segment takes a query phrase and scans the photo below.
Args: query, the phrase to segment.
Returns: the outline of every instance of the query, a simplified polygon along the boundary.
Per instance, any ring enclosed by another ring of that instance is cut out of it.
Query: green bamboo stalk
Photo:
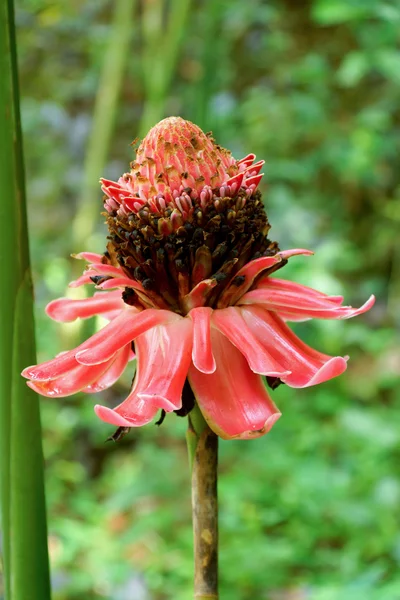
[[[164,22],[165,4],[164,0],[147,0],[143,6],[142,28],[144,41],[143,56],[145,95],[145,103],[140,128],[140,135],[144,136],[150,128],[165,116],[165,102],[176,66],[179,52],[184,33],[191,2],[187,0],[173,0],[168,4],[169,8],[166,23]]]
[[[0,103],[0,188],[2,192],[2,201],[0,205],[0,259],[2,267],[2,292],[0,296],[1,335],[0,342],[0,427],[1,517],[3,540],[3,567],[5,586],[5,596],[7,600],[49,600],[50,594],[42,448],[40,418],[38,398],[26,385],[19,373],[26,366],[36,362],[33,313],[33,300],[27,229],[22,143],[19,106],[18,81],[13,0],[2,0],[0,8]]]
[[[116,0],[110,34],[104,57],[94,108],[93,120],[88,142],[84,166],[84,171],[78,207],[73,224],[73,245],[77,250],[82,250],[93,232],[101,207],[101,195],[99,187],[99,179],[103,174],[109,152],[112,137],[115,125],[119,99],[126,69],[130,57],[129,46],[132,38],[133,24],[133,17],[136,0]]]
[[[83,171],[83,175],[77,209],[72,225],[72,239],[71,248],[78,252],[83,250],[91,245],[91,241],[102,207],[99,180],[104,174],[117,117],[119,99],[130,54],[129,48],[133,35],[133,16],[137,0],[116,0],[112,20],[108,42],[104,52],[99,82],[95,100],[92,124],[88,139]],[[77,345],[84,335],[88,336],[93,334],[94,320],[78,322],[75,329],[61,328],[64,343],[65,347]],[[81,261],[73,261],[71,279],[77,278],[81,273],[83,268]],[[75,296],[86,297],[89,290],[84,286],[74,291]]]
[[[195,405],[188,418],[189,427],[186,435],[192,478],[192,511],[194,546],[194,600],[218,600],[218,499],[217,495],[218,461],[218,437],[207,425],[197,405]]]
[[[207,9],[203,14],[204,21],[201,24],[202,29],[201,70],[202,75],[196,86],[192,86],[188,88],[193,114],[193,121],[197,124],[205,131],[212,129],[215,136],[218,137],[218,133],[210,117],[210,102],[217,88],[221,75],[217,65],[221,64],[221,46],[227,44],[229,37],[219,35],[223,28],[223,12],[225,8],[224,2],[207,2]]]

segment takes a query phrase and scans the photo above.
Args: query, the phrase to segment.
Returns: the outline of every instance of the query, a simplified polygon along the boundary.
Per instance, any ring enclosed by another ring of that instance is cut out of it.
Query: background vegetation
[[[267,161],[264,195],[274,237],[283,248],[306,247],[316,251],[315,258],[293,258],[284,275],[335,294],[344,293],[350,304],[358,305],[374,291],[378,303],[369,314],[351,321],[303,323],[296,327],[306,341],[331,354],[351,354],[348,372],[339,379],[307,390],[277,389],[273,396],[284,415],[269,435],[254,442],[221,442],[221,597],[233,600],[395,600],[400,598],[400,535],[398,529],[400,416],[398,390],[400,351],[394,332],[399,323],[400,281],[400,179],[399,175],[400,125],[400,7],[397,0],[278,0],[128,1],[84,0],[55,3],[50,0],[27,0],[16,4],[32,259],[36,284],[39,360],[44,360],[67,348],[79,334],[76,324],[61,327],[44,317],[44,304],[63,293],[76,268],[68,256],[83,249],[102,252],[106,233],[100,212],[102,193],[95,185],[101,175],[117,179],[134,155],[129,142],[164,116],[180,114],[209,131],[238,158],[252,151]],[[185,420],[170,415],[160,429],[151,424],[114,445],[103,441],[112,432],[94,416],[92,396],[42,401],[54,600],[185,600],[191,596],[192,565],[189,479],[184,438]],[[123,383],[105,394],[101,402],[118,402],[127,391]]]

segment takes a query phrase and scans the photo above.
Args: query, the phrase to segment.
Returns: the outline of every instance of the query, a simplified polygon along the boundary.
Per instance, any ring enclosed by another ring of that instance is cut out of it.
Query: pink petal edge
[[[239,350],[221,333],[212,327],[211,332],[214,355],[217,367],[215,372],[211,374],[203,374],[192,365],[189,370],[188,377],[197,402],[204,417],[214,432],[224,439],[231,439],[235,438],[246,439],[258,437],[267,433],[281,414],[272,401],[262,381],[261,377],[250,370],[246,360]]]

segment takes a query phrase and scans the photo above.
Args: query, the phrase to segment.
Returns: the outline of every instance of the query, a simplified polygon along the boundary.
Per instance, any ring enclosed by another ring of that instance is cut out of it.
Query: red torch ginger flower
[[[95,411],[99,418],[118,427],[137,427],[150,422],[159,410],[184,414],[191,410],[190,397],[194,397],[210,427],[223,438],[253,438],[267,433],[280,415],[264,384],[263,377],[273,389],[281,382],[295,388],[308,387],[328,380],[345,372],[347,358],[329,356],[305,345],[285,323],[312,319],[347,319],[369,310],[375,301],[373,295],[359,310],[342,304],[343,299],[271,275],[286,264],[291,256],[313,254],[303,249],[281,251],[267,236],[270,228],[258,189],[263,161],[254,163],[254,154],[237,161],[192,123],[173,117],[162,121],[151,130],[138,149],[130,172],[115,182],[102,179],[110,241],[104,254],[82,253],[75,256],[89,263],[84,275],[70,285],[92,284],[99,290],[93,297],[82,300],[58,299],[48,305],[47,314],[59,322],[102,315],[110,321],[106,326],[78,347],[42,364],[26,368],[22,374],[29,379],[28,385],[41,394],[50,397],[63,397],[79,392],[94,393],[110,387],[120,376],[131,359],[136,358],[136,374],[129,396],[115,409],[97,404]]]

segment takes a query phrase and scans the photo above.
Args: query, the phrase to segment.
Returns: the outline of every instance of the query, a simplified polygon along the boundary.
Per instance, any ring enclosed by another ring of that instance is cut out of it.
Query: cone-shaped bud
[[[143,307],[167,308],[184,315],[190,306],[199,302],[199,292],[191,293],[204,279],[209,282],[202,292],[202,303],[214,306],[224,291],[226,299],[237,294],[236,282],[232,291],[227,290],[236,273],[249,261],[260,256],[273,256],[279,248],[266,237],[270,226],[257,187],[262,177],[260,173],[264,160],[254,164],[255,154],[238,161],[196,125],[179,117],[169,117],[153,127],[137,149],[136,160],[131,163],[131,171],[115,182],[103,179],[102,188],[106,195],[105,205],[111,241],[109,249],[113,264],[145,289],[135,288],[135,293]]]

